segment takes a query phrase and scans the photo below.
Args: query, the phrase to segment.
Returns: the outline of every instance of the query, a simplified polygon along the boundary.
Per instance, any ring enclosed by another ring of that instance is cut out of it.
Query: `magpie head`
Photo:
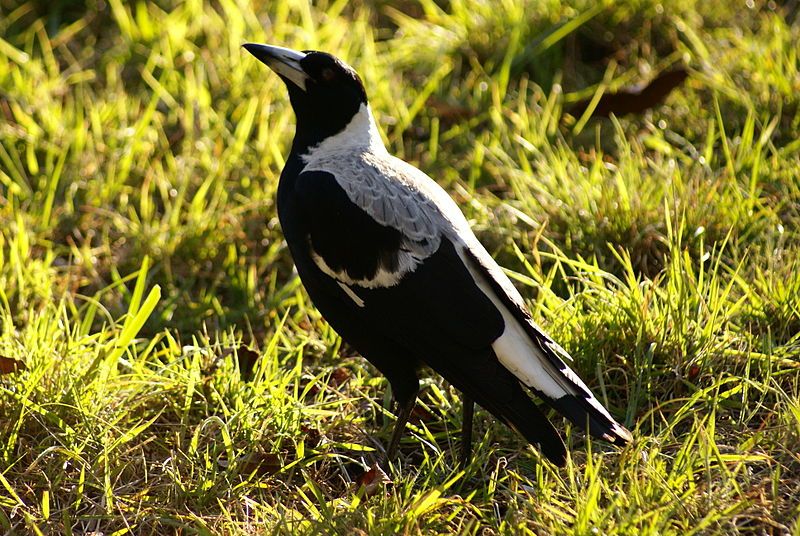
[[[291,103],[297,117],[298,130],[314,131],[314,136],[323,138],[341,131],[350,122],[361,106],[367,104],[366,92],[360,78],[353,68],[331,54],[317,51],[299,51],[276,46],[250,43],[243,45],[245,49],[279,75],[287,87]]]

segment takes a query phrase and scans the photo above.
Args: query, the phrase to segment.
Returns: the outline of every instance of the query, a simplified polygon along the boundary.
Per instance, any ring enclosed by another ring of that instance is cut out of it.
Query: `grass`
[[[346,2],[136,2],[0,2],[0,357],[0,505],[0,531],[11,533],[352,534],[800,534],[800,73],[798,12],[794,4],[644,0],[620,3],[575,0]],[[385,483],[368,495],[357,484],[387,441],[393,420],[387,384],[332,331],[312,306],[295,274],[276,219],[275,190],[294,127],[282,83],[239,47],[249,40],[331,51],[351,62],[362,75],[390,150],[428,171],[455,197],[485,244],[519,285],[536,319],[575,356],[575,366],[615,415],[634,430],[635,443],[622,451],[589,440],[557,418],[572,451],[567,468],[557,469],[483,411],[478,411],[475,460],[465,473],[456,463],[460,408],[457,393],[435,376],[426,377],[420,407]],[[607,119],[570,116],[575,102],[639,83],[676,66],[687,69],[690,77],[660,105],[641,115]]]

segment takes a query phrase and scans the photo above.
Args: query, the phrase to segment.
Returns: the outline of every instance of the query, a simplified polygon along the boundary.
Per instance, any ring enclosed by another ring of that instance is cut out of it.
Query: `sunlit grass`
[[[27,368],[0,376],[0,530],[13,533],[200,534],[302,533],[629,534],[800,534],[800,234],[800,70],[797,15],[771,3],[629,2],[357,2],[146,2],[24,2],[0,9],[0,356],[22,361]],[[425,377],[419,407],[388,476],[394,481],[366,495],[357,480],[379,457],[393,423],[387,383],[335,335],[313,307],[294,273],[276,218],[275,189],[293,131],[292,113],[281,82],[239,48],[247,40],[327,50],[351,62],[362,75],[389,149],[432,174],[457,200],[485,244],[518,284],[537,319],[575,356],[575,367],[617,417],[634,430],[634,444],[620,451],[587,439],[557,418],[571,449],[567,468],[557,469],[482,410],[476,414],[475,459],[465,472],[457,463],[460,404],[457,393],[434,375]],[[574,103],[650,79],[675,66],[688,69],[689,77],[663,104],[638,116],[598,120],[569,114]]]

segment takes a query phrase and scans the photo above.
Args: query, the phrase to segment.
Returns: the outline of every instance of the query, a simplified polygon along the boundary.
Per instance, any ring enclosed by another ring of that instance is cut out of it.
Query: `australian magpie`
[[[530,397],[531,392],[591,434],[622,446],[632,437],[595,398],[581,379],[564,363],[572,358],[533,321],[520,294],[474,235],[457,205],[438,184],[417,168],[389,154],[382,141],[360,77],[350,66],[326,52],[298,51],[276,46],[247,43],[244,48],[280,76],[287,88],[296,119],[296,131],[290,153],[280,178],[277,195],[279,221],[300,277],[315,305],[334,329],[388,378],[399,410],[386,455],[392,459],[419,391],[418,370],[427,365],[463,393],[462,455],[465,462],[471,458],[472,403],[476,402],[541,449],[556,465],[565,463],[566,449],[558,433]]]

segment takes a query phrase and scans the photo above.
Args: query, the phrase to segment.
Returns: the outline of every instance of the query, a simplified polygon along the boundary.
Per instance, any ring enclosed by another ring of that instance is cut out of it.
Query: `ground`
[[[797,2],[666,0],[619,3],[578,0],[324,1],[314,7],[300,0],[0,1],[0,531],[21,534],[313,534],[800,534],[800,26]],[[293,132],[293,117],[281,82],[240,47],[249,41],[333,52],[360,71],[389,150],[427,171],[454,196],[480,238],[517,284],[537,320],[575,357],[574,367],[636,439],[624,450],[591,440],[553,414],[571,450],[567,468],[557,468],[481,409],[477,411],[475,459],[465,472],[458,466],[459,396],[436,375],[426,372],[420,406],[385,481],[368,472],[388,439],[394,421],[388,384],[326,325],[295,276],[276,216],[275,189]],[[641,105],[633,90],[655,80],[658,97],[644,109],[603,113],[614,91]]]

